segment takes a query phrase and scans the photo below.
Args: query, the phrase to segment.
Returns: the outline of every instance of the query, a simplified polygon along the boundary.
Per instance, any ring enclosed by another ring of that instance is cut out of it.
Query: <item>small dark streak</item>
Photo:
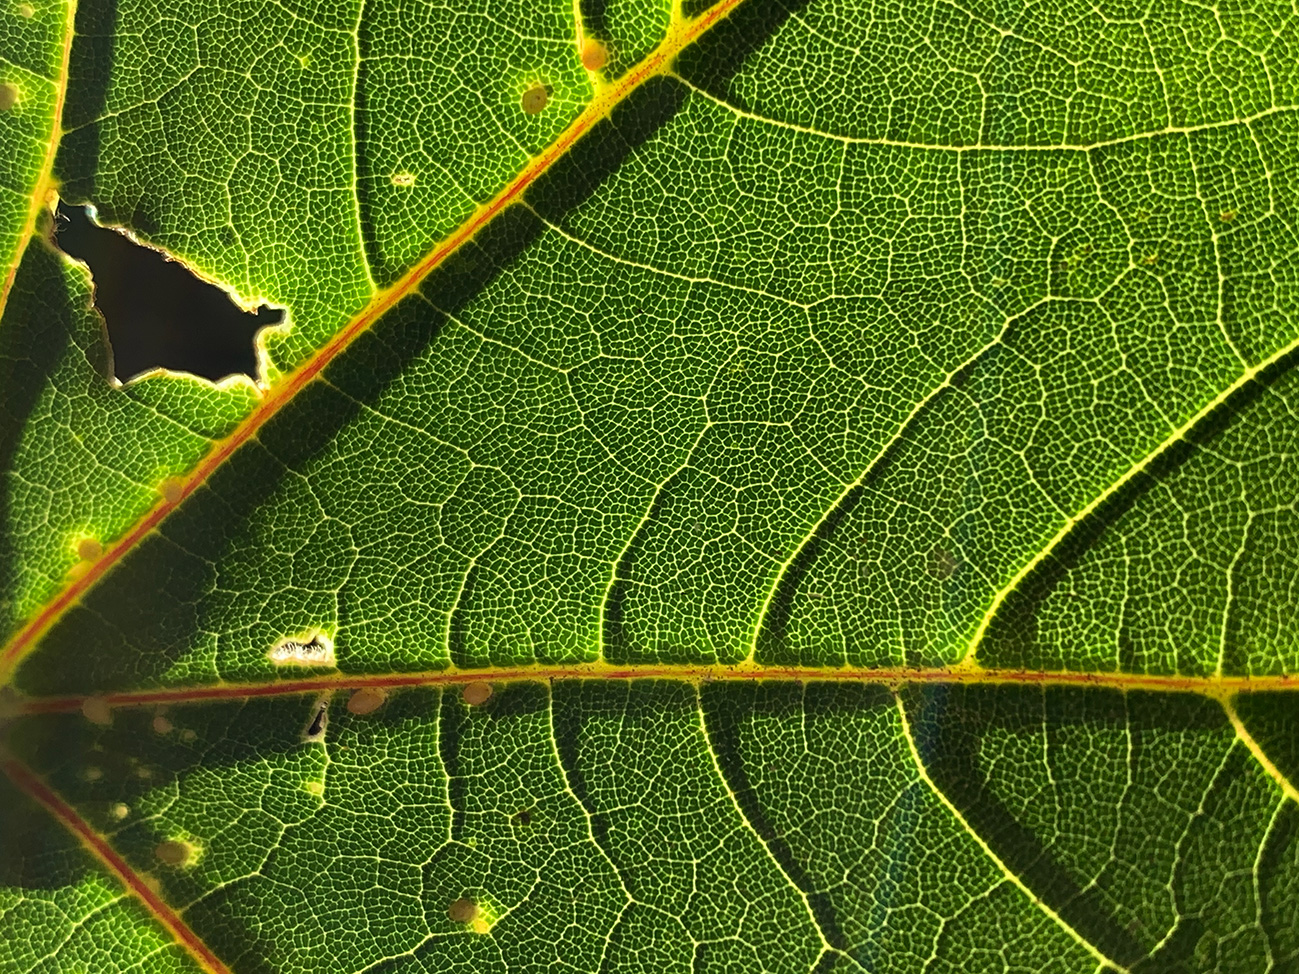
[[[321,734],[324,726],[324,721],[327,710],[327,705],[323,703],[319,705],[314,717],[307,731],[307,737],[315,737]]]

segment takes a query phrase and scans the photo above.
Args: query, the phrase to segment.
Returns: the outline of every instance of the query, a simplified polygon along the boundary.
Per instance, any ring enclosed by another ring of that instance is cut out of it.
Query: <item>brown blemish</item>
[[[372,713],[382,705],[386,698],[385,692],[379,688],[367,688],[359,689],[352,693],[347,703],[347,709],[350,713],[358,715],[366,715]]]
[[[533,813],[532,809],[525,808],[518,811],[511,818],[511,823],[516,826],[521,827],[526,827],[532,824],[533,817]]]
[[[1219,218],[1221,222],[1228,222],[1233,221],[1237,214],[1235,210],[1228,210],[1220,213]]]
[[[478,916],[478,906],[472,899],[461,898],[452,902],[448,908],[447,915],[454,923],[470,923]]]
[[[10,109],[17,103],[19,93],[17,87],[8,83],[0,84],[0,111],[6,111]]]
[[[179,479],[175,478],[168,478],[161,483],[159,489],[163,497],[168,504],[177,504],[181,499],[183,491],[183,485]]]
[[[521,98],[521,107],[526,114],[533,115],[537,114],[544,110],[548,103],[550,96],[550,91],[548,87],[539,83],[534,85],[524,92]]]
[[[168,718],[160,714],[154,717],[152,721],[152,728],[154,732],[160,735],[165,735],[170,733],[175,727]]]
[[[92,723],[103,726],[111,725],[112,721],[112,714],[111,707],[103,697],[89,697],[81,704],[81,710],[84,717]]]
[[[78,542],[77,550],[78,557],[84,560],[93,560],[99,558],[103,552],[103,546],[98,540],[91,538],[85,538]]]
[[[191,855],[192,849],[188,843],[174,840],[169,840],[159,843],[154,850],[155,857],[164,864],[170,866],[179,866],[188,862]]]
[[[606,46],[598,40],[588,38],[581,49],[581,60],[585,68],[590,71],[597,71],[603,68],[607,62],[608,54]]]
[[[119,802],[113,805],[110,809],[110,814],[112,818],[119,821],[125,819],[129,814],[129,808],[125,803]]]
[[[462,698],[466,704],[472,707],[480,706],[490,699],[493,694],[493,689],[490,683],[479,681],[467,684],[462,691]]]

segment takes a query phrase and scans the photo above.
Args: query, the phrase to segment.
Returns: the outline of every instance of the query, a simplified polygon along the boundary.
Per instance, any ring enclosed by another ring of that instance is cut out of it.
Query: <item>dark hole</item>
[[[521,827],[529,826],[532,822],[532,809],[524,809],[515,813],[512,819],[514,825]]]
[[[105,319],[112,348],[115,377],[125,380],[155,368],[187,372],[215,381],[237,372],[256,378],[253,336],[259,329],[280,322],[283,312],[263,305],[255,315],[241,311],[222,290],[195,277],[185,267],[148,248],[137,245],[120,233],[95,225],[83,207],[59,203],[56,242],[65,253],[89,266],[95,285],[95,303]]]
[[[320,705],[307,732],[307,737],[314,737],[319,735],[323,729],[325,715],[328,708],[324,705]]]

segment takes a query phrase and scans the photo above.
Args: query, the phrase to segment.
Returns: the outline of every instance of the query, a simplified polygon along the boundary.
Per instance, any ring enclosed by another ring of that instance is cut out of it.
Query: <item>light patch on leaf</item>
[[[317,631],[283,638],[270,649],[268,656],[271,661],[279,665],[318,666],[335,666],[334,649],[332,639],[325,633]]]

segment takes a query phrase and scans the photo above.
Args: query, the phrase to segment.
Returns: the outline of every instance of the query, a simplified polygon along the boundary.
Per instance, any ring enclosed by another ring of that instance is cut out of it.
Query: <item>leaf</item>
[[[1299,954],[1297,508],[1299,57],[1289,8],[860,7],[776,0],[480,6],[225,4],[205,12],[86,0],[5,12],[0,57],[23,96],[0,115],[9,266],[0,331],[0,625],[5,727],[0,835],[0,968],[7,970],[403,971],[564,969],[598,971],[1263,971],[1293,967]],[[287,327],[261,335],[263,381],[215,385],[174,373],[114,384],[85,272],[46,243],[50,187],[226,285],[239,301],[284,306]]]

